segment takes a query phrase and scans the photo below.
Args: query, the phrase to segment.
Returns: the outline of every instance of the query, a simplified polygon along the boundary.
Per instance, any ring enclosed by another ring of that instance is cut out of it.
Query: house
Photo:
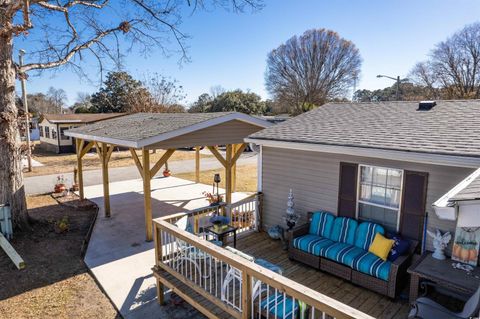
[[[64,134],[65,131],[71,128],[87,125],[97,122],[125,115],[124,113],[100,113],[98,114],[44,114],[41,118],[39,124],[40,148],[51,152],[62,153],[75,152],[74,142],[72,138]]]
[[[289,189],[293,189],[295,197],[295,209],[305,217],[306,212],[322,209],[330,211],[338,215],[376,222],[385,226],[389,231],[398,232],[407,237],[421,241],[425,236],[424,223],[430,229],[455,232],[456,220],[441,219],[434,211],[432,204],[480,166],[480,100],[461,101],[391,102],[359,103],[331,103],[251,135],[245,141],[261,145],[258,180],[259,190],[264,190],[263,222],[266,227],[278,224],[282,225]],[[432,241],[429,237],[426,242],[426,249],[432,249]]]

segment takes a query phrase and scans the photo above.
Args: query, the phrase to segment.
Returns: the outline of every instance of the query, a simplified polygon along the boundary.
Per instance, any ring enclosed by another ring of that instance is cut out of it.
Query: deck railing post
[[[245,269],[242,269],[242,288],[241,293],[242,293],[241,297],[242,299],[242,319],[246,319],[251,317],[251,306],[250,308],[252,297],[252,279],[251,277],[248,273],[247,268],[243,268]]]
[[[159,265],[162,261],[163,252],[162,251],[162,244],[163,246],[161,235],[161,231],[156,223],[155,225],[154,223],[154,231],[155,253],[155,264],[158,270]],[[164,286],[160,281],[158,277],[157,277],[156,281],[157,289],[157,293],[158,303],[162,305],[165,303],[164,298]]]

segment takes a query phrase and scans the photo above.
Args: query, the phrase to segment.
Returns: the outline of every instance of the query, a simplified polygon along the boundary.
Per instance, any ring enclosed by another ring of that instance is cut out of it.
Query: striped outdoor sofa
[[[289,258],[333,274],[356,284],[393,298],[395,297],[404,283],[407,275],[406,271],[418,242],[412,240],[409,253],[399,257],[393,262],[383,260],[368,251],[369,247],[377,233],[385,234],[385,229],[380,225],[369,222],[362,222],[346,217],[336,217],[328,212],[320,211],[313,213],[309,213],[309,223],[294,229],[289,235],[290,239]]]

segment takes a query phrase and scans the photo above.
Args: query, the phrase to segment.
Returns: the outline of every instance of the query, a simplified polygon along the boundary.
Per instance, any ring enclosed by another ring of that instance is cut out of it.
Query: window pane
[[[372,182],[372,174],[373,168],[371,167],[365,166],[361,166],[361,183],[371,184]]]
[[[388,187],[400,189],[401,185],[402,173],[400,170],[396,170],[390,169],[388,170],[387,187]]]
[[[359,203],[359,207],[358,218],[364,221],[369,221],[380,224],[380,225],[384,226],[386,230],[390,231],[395,232],[397,228],[397,223],[398,211],[393,210],[361,203]]]
[[[371,185],[363,184],[361,184],[360,189],[360,198],[361,200],[370,201],[371,199]]]
[[[383,187],[374,186],[373,188],[372,186],[372,191],[371,202],[383,205],[385,205],[385,188]]]
[[[373,171],[373,184],[376,185],[381,186],[385,186],[386,184],[387,178],[387,174],[388,170],[383,168],[377,168],[375,167]]]
[[[392,207],[397,208],[399,207],[400,199],[400,190],[398,189],[392,189],[390,188],[386,190],[385,206],[386,205]]]

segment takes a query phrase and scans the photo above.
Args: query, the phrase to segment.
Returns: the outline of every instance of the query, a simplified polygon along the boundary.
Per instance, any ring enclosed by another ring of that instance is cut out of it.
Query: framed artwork
[[[473,266],[477,266],[478,258],[479,254],[480,238],[480,227],[457,227],[456,229],[455,236],[452,253],[452,260],[453,260],[468,264]]]

